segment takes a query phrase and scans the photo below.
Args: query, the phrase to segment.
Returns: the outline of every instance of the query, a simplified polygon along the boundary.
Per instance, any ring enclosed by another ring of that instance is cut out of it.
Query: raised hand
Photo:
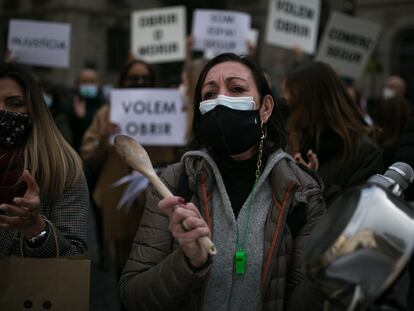
[[[175,196],[162,199],[157,206],[169,217],[169,229],[173,236],[177,241],[185,255],[189,260],[193,267],[201,267],[208,259],[208,254],[206,250],[201,247],[197,241],[201,237],[206,236],[210,237],[211,235],[208,226],[193,203],[185,203],[184,199]]]
[[[319,168],[319,163],[318,158],[316,153],[315,153],[311,150],[310,149],[307,153],[308,161],[310,162],[305,162],[305,160],[304,160],[299,152],[294,155],[294,158],[296,162],[301,164],[307,167],[311,170],[317,171]]]
[[[22,174],[21,178],[27,184],[27,189],[23,197],[17,197],[13,199],[14,205],[4,203],[0,205],[0,210],[6,213],[5,215],[0,215],[0,230],[21,230],[23,233],[25,238],[30,238],[39,234],[45,227],[45,223],[39,213],[40,203],[39,192],[39,188],[33,176],[26,170]]]

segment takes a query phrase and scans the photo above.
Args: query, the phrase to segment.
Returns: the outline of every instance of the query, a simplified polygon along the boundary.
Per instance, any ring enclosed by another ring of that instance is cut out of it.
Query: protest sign
[[[258,46],[259,30],[254,28],[251,28],[249,32],[247,40],[251,46],[252,47],[256,48]]]
[[[310,54],[314,54],[317,38],[320,13],[320,0],[270,0],[267,23],[266,40],[267,43],[287,48],[298,48]]]
[[[358,80],[361,76],[378,39],[381,27],[377,24],[365,20],[334,12],[331,16],[326,27],[316,58],[316,60],[324,62],[330,65],[341,75]]]
[[[186,124],[187,120],[183,105],[182,95],[178,90],[172,89],[160,89],[153,88],[149,89],[112,89],[110,97],[110,106],[111,104],[110,116],[111,122],[118,124],[121,130],[120,134],[127,135],[135,139],[142,145],[185,145],[186,141],[185,137],[187,125]]]
[[[251,18],[248,14],[239,12],[218,10],[209,10],[197,9],[194,13],[192,29],[193,45],[193,50],[204,51],[216,55],[225,52],[232,52],[238,54],[247,54],[247,42],[250,30]]]
[[[24,64],[44,66],[48,67],[67,68],[69,65],[70,37],[71,28],[70,24],[62,23],[40,21],[24,20],[17,20],[13,19],[9,21],[8,48],[15,62]]]
[[[136,57],[144,60],[149,63],[157,63],[177,61],[181,61],[185,59],[186,51],[185,37],[186,33],[186,14],[185,7],[181,6],[173,7],[160,9],[142,10],[133,12],[131,20],[131,48]]]

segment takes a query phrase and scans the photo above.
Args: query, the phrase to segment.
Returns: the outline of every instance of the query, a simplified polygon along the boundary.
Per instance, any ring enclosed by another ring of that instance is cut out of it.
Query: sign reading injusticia
[[[9,24],[8,44],[8,48],[15,62],[34,65],[50,67],[67,68],[69,65],[70,41],[71,25],[64,23],[12,19]]]

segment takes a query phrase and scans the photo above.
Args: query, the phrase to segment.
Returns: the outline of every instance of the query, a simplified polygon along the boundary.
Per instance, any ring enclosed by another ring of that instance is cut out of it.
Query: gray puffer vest
[[[260,282],[264,310],[321,310],[322,300],[319,295],[306,283],[302,270],[304,243],[317,221],[326,209],[320,183],[306,171],[296,165],[289,156],[284,156],[271,169],[268,178],[271,186],[272,202],[265,219],[264,230],[263,261]],[[121,298],[128,310],[202,310],[211,267],[211,263],[196,271],[190,268],[182,252],[177,246],[168,229],[168,218],[157,207],[160,196],[151,186],[147,193],[147,205],[131,250],[130,257],[121,276],[120,284]],[[180,178],[184,172],[188,178],[188,188],[193,194],[191,200],[198,208],[210,227],[213,228],[211,203],[216,181],[212,168],[204,155],[185,155],[182,162],[170,166],[162,173],[162,179],[173,193],[178,193]],[[275,156],[283,151],[276,151],[268,160]],[[212,232],[213,238],[216,232]]]

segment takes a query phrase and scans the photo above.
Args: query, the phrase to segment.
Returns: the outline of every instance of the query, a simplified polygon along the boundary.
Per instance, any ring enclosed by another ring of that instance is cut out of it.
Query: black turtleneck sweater
[[[237,161],[227,156],[221,156],[218,160],[218,166],[222,176],[226,190],[228,194],[235,217],[237,218],[239,212],[252,190],[255,180],[255,174],[257,166],[257,154],[249,159],[241,161]],[[261,162],[265,164],[265,161]]]

